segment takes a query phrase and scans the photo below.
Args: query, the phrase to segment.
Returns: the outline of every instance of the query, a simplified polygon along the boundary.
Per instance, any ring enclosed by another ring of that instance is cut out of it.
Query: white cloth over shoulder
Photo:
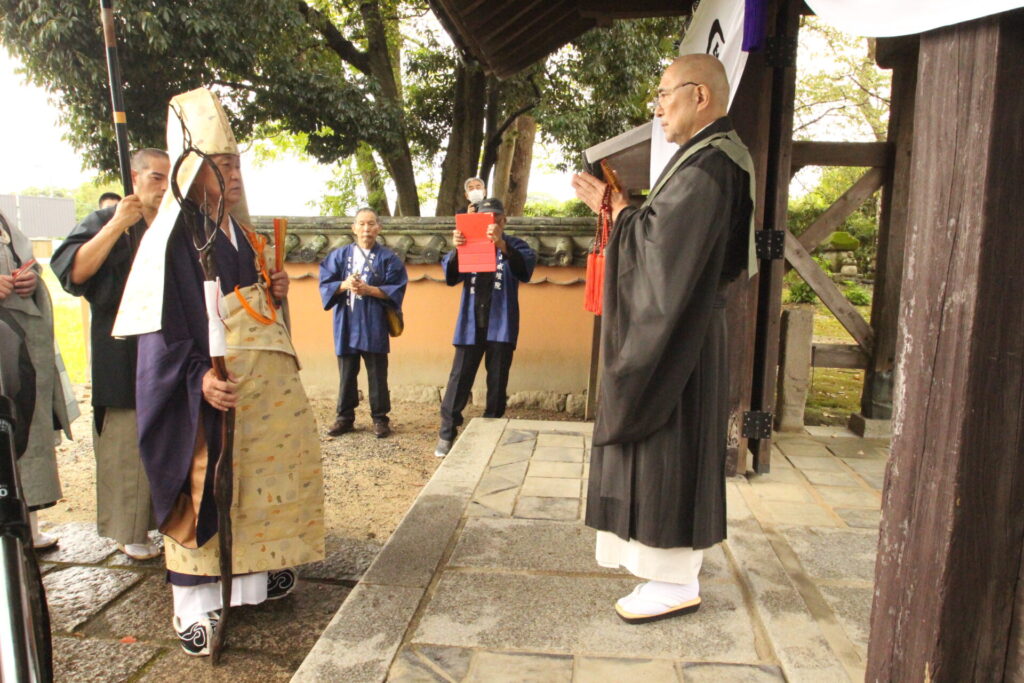
[[[808,5],[821,20],[844,32],[859,36],[882,37],[915,34],[992,15],[1024,6],[1024,0],[975,0],[969,3],[958,0],[860,0],[853,2],[846,0],[806,0]]]

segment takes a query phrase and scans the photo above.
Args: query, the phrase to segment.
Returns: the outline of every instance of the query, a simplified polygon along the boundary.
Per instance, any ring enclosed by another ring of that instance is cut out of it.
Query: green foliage
[[[305,134],[304,150],[326,164],[351,154],[360,140],[390,152],[402,147],[402,108],[382,93],[379,80],[343,61],[301,11],[306,3],[283,3],[276,0],[249,0],[242,9],[235,1],[215,0],[199,3],[154,3],[149,0],[124,0],[117,3],[117,28],[131,147],[163,147],[168,103],[172,95],[204,85],[217,89],[239,140],[249,139],[259,126],[272,126],[292,133]],[[61,99],[62,122],[70,128],[69,141],[82,152],[85,164],[105,170],[116,170],[117,159],[112,131],[102,35],[96,4],[89,0],[42,0],[30,3],[0,0],[0,41],[25,64],[30,79]],[[357,54],[365,43],[361,12],[331,3],[334,28],[351,33],[350,47]]]
[[[871,304],[871,294],[864,288],[855,282],[849,281],[845,283],[844,295],[849,302],[856,306],[867,306]]]
[[[562,201],[547,199],[538,199],[526,203],[523,210],[523,215],[529,217],[593,217],[594,213],[582,201],[574,199]]]
[[[794,270],[784,276],[788,292],[786,300],[787,303],[804,304],[814,303],[818,299],[814,291]]]
[[[827,25],[816,17],[810,16],[802,18],[800,34],[800,56],[794,115],[794,139],[812,139],[827,129],[830,139],[870,139],[881,141],[886,140],[891,79],[891,73],[876,66],[869,40],[844,33]]]
[[[675,41],[681,35],[681,24],[678,18],[658,18],[615,22],[611,27],[592,29],[548,59],[543,78],[544,92],[542,103],[535,112],[540,132],[545,140],[558,142],[569,155],[567,166],[580,167],[583,149],[651,120],[652,111],[650,106],[661,71],[676,53]]]
[[[824,243],[835,249],[843,251],[854,251],[860,247],[860,241],[845,231],[834,231]]]
[[[817,186],[803,196],[789,200],[788,227],[796,235],[800,235],[868,169],[849,167],[831,167],[823,169]],[[859,247],[853,249],[859,272],[866,274],[872,273],[877,249],[878,213],[878,193],[856,210],[841,224],[839,231],[858,241]]]
[[[358,174],[355,168],[354,158],[350,158],[336,163],[332,171],[332,178],[326,183],[323,195],[319,201],[309,203],[325,216],[346,216],[350,215],[360,206],[367,203],[360,198],[358,191]]]

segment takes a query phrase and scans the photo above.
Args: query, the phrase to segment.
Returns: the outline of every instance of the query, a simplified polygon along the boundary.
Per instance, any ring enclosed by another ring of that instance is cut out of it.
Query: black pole
[[[108,76],[121,178],[125,196],[133,194],[133,186],[131,174],[125,110],[121,74],[118,56],[113,9],[113,0],[100,0],[101,14],[108,71]]]

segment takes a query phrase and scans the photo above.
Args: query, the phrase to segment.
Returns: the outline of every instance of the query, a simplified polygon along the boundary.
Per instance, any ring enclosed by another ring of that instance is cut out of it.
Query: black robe
[[[92,212],[77,225],[53,254],[50,264],[64,289],[75,296],[84,296],[91,306],[91,327],[92,405],[97,408],[95,415],[97,429],[102,423],[103,407],[135,409],[135,377],[137,346],[135,337],[115,339],[111,333],[134,256],[133,242],[136,249],[147,227],[144,219],[140,219],[128,232],[119,237],[102,265],[87,282],[78,285],[72,282],[71,273],[75,256],[79,248],[94,237],[113,216],[116,208],[112,207]]]
[[[725,538],[725,464],[728,412],[728,378],[727,374],[724,288],[746,268],[751,205],[748,175],[719,150],[709,147],[698,151],[673,173],[648,207],[621,210],[606,252],[602,331],[603,373],[593,439],[586,516],[586,525],[655,547],[709,547]],[[677,152],[665,171],[690,147],[710,135],[732,129],[728,119],[723,117],[700,132]]]

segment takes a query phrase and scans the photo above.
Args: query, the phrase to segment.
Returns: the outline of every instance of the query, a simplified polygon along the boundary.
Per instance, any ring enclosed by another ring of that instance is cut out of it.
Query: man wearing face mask
[[[464,183],[464,193],[469,205],[464,209],[458,209],[455,213],[473,213],[477,212],[477,204],[485,199],[486,193],[486,186],[483,180],[477,177],[468,178]]]
[[[484,417],[502,417],[506,409],[508,379],[519,328],[518,285],[530,280],[538,257],[524,240],[504,233],[506,219],[502,202],[496,198],[488,198],[476,205],[479,212],[493,214],[495,222],[487,227],[487,235],[495,249],[496,268],[495,272],[459,273],[458,252],[454,248],[442,260],[447,286],[455,286],[462,283],[463,289],[453,342],[456,350],[450,375],[441,406],[441,424],[435,456],[444,457],[450,451],[459,426],[463,423],[462,411],[467,403],[480,362],[484,359],[487,375],[487,396]],[[456,247],[464,245],[467,237],[455,229],[452,239]]]

